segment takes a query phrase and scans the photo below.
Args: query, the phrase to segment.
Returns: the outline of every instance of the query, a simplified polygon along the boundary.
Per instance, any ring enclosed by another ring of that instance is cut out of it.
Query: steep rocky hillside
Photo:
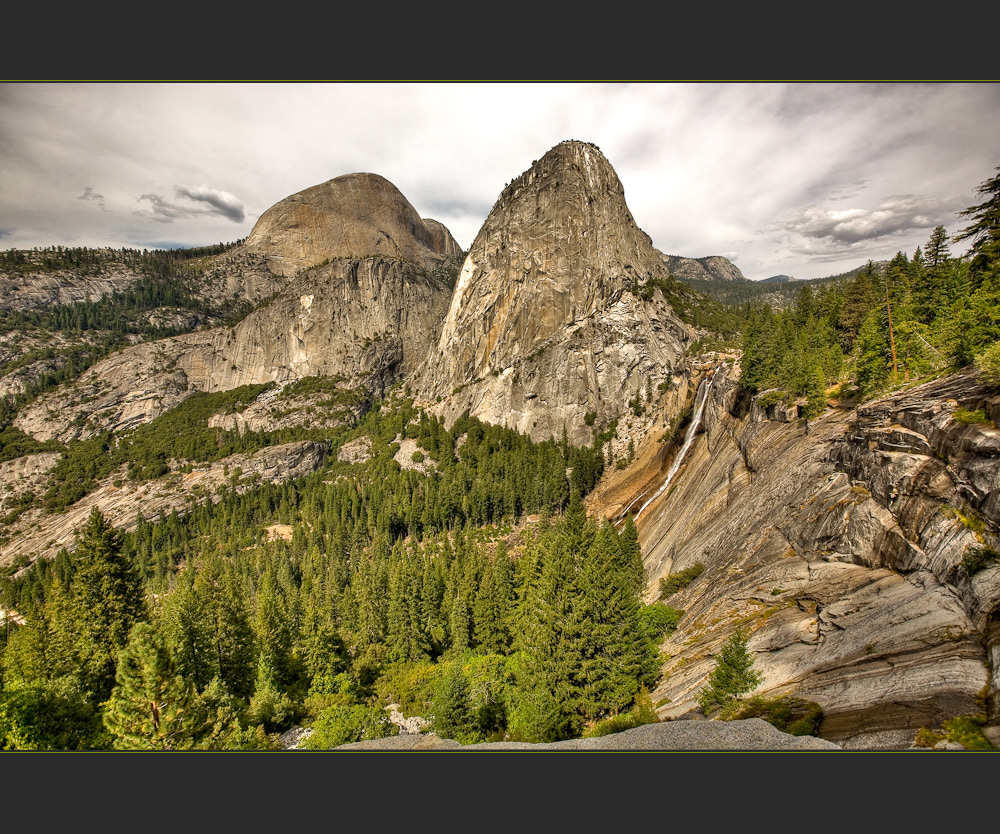
[[[665,678],[654,695],[661,718],[677,718],[697,709],[696,696],[714,667],[714,654],[738,625],[751,633],[749,646],[765,679],[757,693],[773,696],[792,695],[819,703],[826,714],[819,734],[846,746],[908,746],[918,729],[957,715],[981,713],[985,703],[994,723],[997,719],[998,603],[1000,599],[1000,567],[997,563],[1000,495],[1000,404],[968,370],[854,409],[832,409],[806,427],[794,408],[764,407],[740,394],[737,369],[724,364],[716,372],[694,375],[689,392],[709,385],[703,423],[673,482],[661,493],[670,455],[655,449],[655,435],[636,454],[642,474],[616,473],[621,489],[608,485],[596,496],[604,513],[619,518],[631,503],[647,567],[649,600],[659,597],[659,579],[702,565],[705,571],[667,601],[685,612],[679,630],[663,646]],[[994,422],[966,424],[954,418],[959,408],[987,410]]]
[[[669,280],[667,268],[628,210],[620,181],[606,158],[595,145],[574,141],[558,144],[506,187],[477,236],[463,264],[438,343],[412,384],[420,396],[449,421],[466,411],[487,422],[509,425],[537,439],[561,436],[564,426],[570,442],[579,445],[593,441],[593,426],[602,429],[625,412],[630,401],[669,380],[671,371],[692,339],[692,332],[650,282]]]

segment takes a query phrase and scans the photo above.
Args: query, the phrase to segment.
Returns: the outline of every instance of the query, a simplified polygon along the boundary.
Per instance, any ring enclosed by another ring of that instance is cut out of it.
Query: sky
[[[0,250],[53,246],[171,248],[226,243],[246,237],[261,214],[283,198],[346,173],[371,172],[391,181],[422,216],[443,222],[464,249],[470,246],[504,187],[558,142],[573,138],[598,145],[620,178],[632,216],[662,253],[690,257],[725,256],[753,281],[784,274],[799,279],[821,278],[924,246],[938,224],[954,235],[971,222],[957,213],[983,200],[975,189],[1000,168],[1000,83],[561,83],[176,83],[0,82]],[[952,244],[952,255],[963,255],[966,244]]]

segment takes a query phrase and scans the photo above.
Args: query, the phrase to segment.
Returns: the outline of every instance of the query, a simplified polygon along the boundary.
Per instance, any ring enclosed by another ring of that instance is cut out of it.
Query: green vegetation
[[[659,585],[660,599],[664,599],[687,587],[692,582],[705,571],[705,565],[701,562],[697,562],[692,566],[672,575],[660,579]]]
[[[775,699],[759,696],[741,700],[732,700],[722,713],[722,717],[727,720],[734,720],[760,717],[783,732],[797,736],[816,735],[824,716],[823,708],[818,703],[788,696]]]
[[[981,354],[976,357],[976,365],[980,373],[980,379],[993,390],[1000,389],[1000,341],[997,341],[985,349]]]
[[[961,213],[977,221],[950,240],[974,240],[974,247],[964,259],[951,257],[945,227],[936,227],[923,250],[918,247],[911,258],[901,251],[885,264],[870,262],[858,272],[836,280],[799,286],[793,302],[778,314],[762,304],[746,303],[743,330],[742,386],[753,393],[775,388],[783,399],[807,398],[803,415],[807,420],[823,412],[827,384],[850,381],[853,391],[863,399],[980,360],[985,382],[996,385],[994,346],[1000,338],[1000,239],[995,217],[1000,205],[1000,178],[994,177],[978,189],[988,200]]]
[[[993,751],[997,749],[985,736],[982,730],[987,722],[985,715],[966,715],[944,720],[940,732],[926,727],[920,729],[916,735],[915,744],[921,747],[933,747],[938,743],[945,740],[960,744],[968,750],[981,751]]]
[[[973,545],[968,547],[963,555],[962,563],[967,573],[970,577],[982,570],[991,562],[996,562],[1000,561],[1000,555],[993,547]]]
[[[752,669],[754,660],[747,648],[749,637],[741,628],[737,628],[722,647],[719,653],[715,668],[709,677],[708,682],[699,695],[698,702],[705,714],[708,715],[721,710],[725,717],[732,715],[741,696],[754,690],[763,681],[762,674]]]
[[[186,513],[145,520],[122,536],[95,512],[73,551],[6,573],[0,586],[2,604],[23,614],[28,625],[11,628],[0,640],[0,742],[5,748],[272,749],[279,733],[300,722],[315,730],[305,746],[324,747],[394,731],[382,708],[391,701],[434,720],[435,726],[462,741],[571,738],[605,718],[629,714],[660,673],[656,645],[682,614],[665,606],[641,606],[643,572],[635,525],[618,530],[587,518],[580,497],[593,487],[604,463],[600,446],[578,449],[555,439],[542,442],[463,416],[450,428],[395,395],[367,412],[357,425],[325,438],[332,450],[363,435],[371,441],[372,456],[363,463],[343,463],[331,452],[323,469],[299,480],[238,490],[236,482],[209,501],[193,502]],[[224,451],[227,433],[199,434],[208,414],[245,404],[257,391],[250,388],[223,400],[197,398],[119,441],[137,462],[211,456]],[[401,468],[391,457],[399,436],[411,436],[436,467],[428,472]],[[99,438],[86,458],[94,464],[119,453]],[[290,524],[291,540],[268,538],[268,526]],[[541,523],[511,527],[527,513],[540,514]]]

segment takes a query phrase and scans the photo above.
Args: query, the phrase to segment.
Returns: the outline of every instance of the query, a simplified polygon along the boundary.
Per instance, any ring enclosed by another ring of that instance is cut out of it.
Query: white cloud
[[[781,273],[809,279],[853,267],[860,254],[881,258],[922,245],[935,224],[956,232],[962,225],[952,212],[976,202],[975,187],[996,170],[1000,124],[1000,84],[760,84],[752,83],[544,84],[496,83],[136,84],[7,84],[0,85],[0,224],[6,246],[82,245],[153,246],[165,224],[177,243],[193,246],[245,237],[259,214],[291,194],[346,173],[368,171],[388,178],[422,215],[445,223],[462,246],[469,247],[504,185],[561,140],[578,139],[598,144],[619,175],[634,218],[662,252],[695,257],[739,251],[742,272],[753,279]]]

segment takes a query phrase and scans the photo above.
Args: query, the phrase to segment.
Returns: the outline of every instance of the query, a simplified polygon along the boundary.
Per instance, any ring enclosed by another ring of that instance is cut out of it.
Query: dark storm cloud
[[[209,216],[221,217],[236,223],[242,223],[246,216],[243,204],[231,193],[200,186],[196,187],[175,186],[175,195],[179,200],[169,200],[158,194],[147,193],[140,196],[136,202],[148,201],[151,208],[138,210],[132,213],[163,223],[169,223],[178,219]]]
[[[204,203],[210,207],[208,213],[220,215],[234,222],[241,223],[245,220],[245,213],[243,204],[233,194],[209,188],[203,185],[193,188],[178,185],[175,189],[178,196],[187,198],[193,201]]]

